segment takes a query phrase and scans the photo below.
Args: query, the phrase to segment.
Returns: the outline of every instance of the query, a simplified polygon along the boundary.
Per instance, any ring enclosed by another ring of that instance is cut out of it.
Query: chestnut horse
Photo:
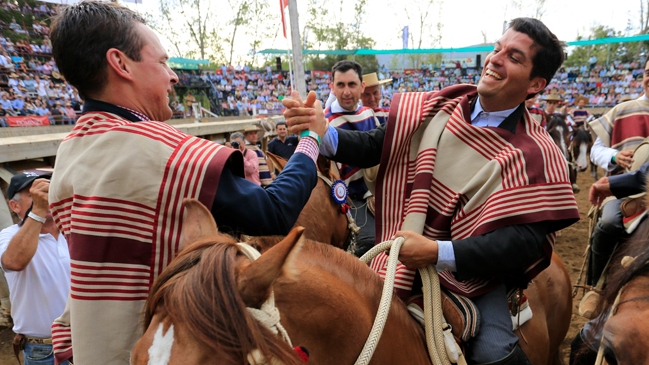
[[[134,365],[156,364],[161,365],[181,363],[191,365],[217,362],[221,364],[277,364],[299,364],[298,356],[291,352],[291,348],[250,315],[250,308],[259,308],[272,292],[282,323],[294,345],[305,347],[310,354],[309,364],[353,364],[358,356],[370,331],[381,295],[382,281],[368,266],[343,251],[324,244],[305,240],[302,228],[296,228],[283,240],[262,254],[258,260],[251,262],[243,256],[233,238],[218,233],[213,218],[207,209],[196,201],[185,200],[186,216],[183,228],[183,250],[155,282],[145,308],[145,333],[134,347],[131,360]],[[534,312],[533,318],[518,331],[522,346],[534,365],[556,364],[559,347],[568,329],[571,313],[571,296],[568,272],[555,254],[549,267],[533,280],[526,292]],[[404,304],[394,296],[384,331],[370,364],[430,364],[423,330],[409,314]],[[254,352],[269,361],[261,362],[249,359]]]
[[[598,309],[599,315],[607,318],[601,329],[602,339],[600,346],[603,357],[608,364],[635,365],[649,364],[649,354],[647,350],[649,343],[649,285],[649,220],[645,219],[636,230],[612,261],[612,266],[602,293]]]
[[[314,188],[308,201],[302,210],[294,226],[310,227],[305,234],[305,238],[324,243],[343,249],[347,249],[353,237],[346,214],[341,211],[341,205],[335,202],[332,197],[332,190],[322,177],[332,181],[340,179],[337,169],[332,167],[332,162],[321,155],[319,155],[317,162],[317,168],[320,175],[316,187]],[[286,164],[286,160],[278,156],[271,153],[267,153],[267,159],[273,163],[275,169],[281,172]]]

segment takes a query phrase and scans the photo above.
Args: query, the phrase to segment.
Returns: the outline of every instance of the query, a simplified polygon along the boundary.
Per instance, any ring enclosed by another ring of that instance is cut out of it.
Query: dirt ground
[[[561,231],[558,235],[556,245],[556,251],[564,262],[570,273],[571,279],[574,285],[577,280],[583,259],[583,254],[587,244],[587,232],[588,226],[587,213],[589,208],[588,197],[588,190],[594,180],[589,173],[585,172],[578,175],[578,184],[581,188],[581,192],[576,195],[579,207],[581,220],[572,226]],[[12,348],[13,333],[10,328],[0,328],[0,365],[12,365],[16,363]],[[581,298],[581,291],[573,302],[573,315],[570,330],[562,346],[562,350],[567,364],[570,343],[572,339],[585,322],[585,319],[576,314],[577,312],[576,306]]]

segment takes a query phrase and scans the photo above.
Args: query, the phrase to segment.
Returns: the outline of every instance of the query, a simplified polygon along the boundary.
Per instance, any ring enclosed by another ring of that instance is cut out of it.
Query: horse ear
[[[268,151],[266,151],[267,160],[271,161],[273,165],[273,168],[279,171],[280,172],[282,172],[287,162],[285,159]]]
[[[304,241],[303,235],[304,227],[296,227],[279,243],[270,249],[253,262],[239,274],[238,281],[238,290],[244,302],[248,307],[259,308],[264,301],[269,297],[271,287],[276,278],[282,273],[283,269],[291,267]]]
[[[211,213],[202,203],[195,199],[184,198],[183,203],[185,210],[185,215],[182,228],[181,250],[202,237],[214,236],[218,234],[217,226]]]

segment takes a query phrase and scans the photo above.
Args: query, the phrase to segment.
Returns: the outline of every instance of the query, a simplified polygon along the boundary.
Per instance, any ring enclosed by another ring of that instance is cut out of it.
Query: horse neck
[[[352,363],[361,351],[375,317],[381,295],[382,281],[372,270],[353,256],[327,245],[308,241],[302,248],[294,273],[279,278],[274,286],[277,304],[282,314],[282,319],[295,345],[304,345],[314,356],[314,363]],[[374,357],[386,363],[392,359],[397,362],[404,361],[411,363],[429,363],[423,332],[420,326],[411,318],[402,302],[394,296],[383,336],[388,336],[391,340],[381,342]]]

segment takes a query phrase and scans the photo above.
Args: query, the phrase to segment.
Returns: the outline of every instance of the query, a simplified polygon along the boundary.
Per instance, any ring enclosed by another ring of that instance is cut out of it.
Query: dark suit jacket
[[[646,188],[646,180],[647,172],[649,169],[649,162],[644,164],[636,171],[624,174],[612,176],[608,177],[611,192],[618,198],[622,198],[628,196],[644,192]]]

